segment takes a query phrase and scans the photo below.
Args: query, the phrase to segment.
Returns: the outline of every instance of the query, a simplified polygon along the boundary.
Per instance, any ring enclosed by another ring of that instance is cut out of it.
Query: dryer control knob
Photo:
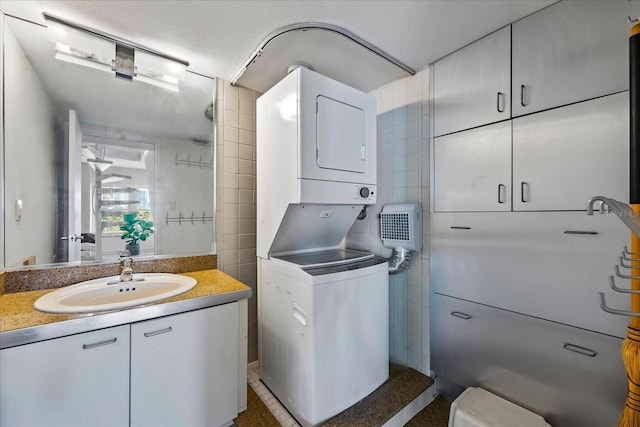
[[[362,198],[368,198],[370,194],[370,191],[368,187],[362,187],[361,189],[360,187],[359,193]]]

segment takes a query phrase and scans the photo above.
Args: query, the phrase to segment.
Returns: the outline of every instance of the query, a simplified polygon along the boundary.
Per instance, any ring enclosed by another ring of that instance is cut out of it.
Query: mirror
[[[115,259],[126,243],[121,237],[125,214],[137,213],[137,217],[153,223],[153,233],[139,241],[140,255],[177,255],[211,253],[214,246],[214,125],[213,114],[215,79],[187,71],[178,93],[142,82],[116,79],[114,74],[55,59],[55,45],[49,40],[46,27],[6,15],[3,28],[4,122],[4,192],[4,249],[0,267],[82,261],[88,262]]]

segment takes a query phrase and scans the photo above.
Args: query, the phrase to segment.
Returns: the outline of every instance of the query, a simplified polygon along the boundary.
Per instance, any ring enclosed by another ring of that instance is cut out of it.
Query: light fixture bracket
[[[116,44],[115,59],[112,64],[112,69],[115,73],[116,78],[132,81],[135,75],[135,50],[130,47],[118,44]]]
[[[115,77],[131,81],[136,80],[174,91],[178,91],[178,85],[185,77],[188,62],[135,43],[83,25],[67,21],[44,12],[43,16],[46,21],[50,40],[56,44],[56,58],[62,60],[96,69],[115,73]]]

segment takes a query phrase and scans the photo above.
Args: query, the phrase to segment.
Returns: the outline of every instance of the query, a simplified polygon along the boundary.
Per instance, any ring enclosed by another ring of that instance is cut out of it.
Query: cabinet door
[[[432,294],[431,307],[432,342],[432,367],[437,374],[463,386],[478,386],[504,397],[541,415],[553,426],[569,426],[592,427],[615,426],[624,405],[627,381],[620,351],[622,340],[615,338],[452,298]]]
[[[487,36],[436,62],[433,67],[434,79],[434,126],[435,136],[438,136],[510,118],[511,94],[510,96],[511,76],[510,72],[511,56],[510,47],[511,27],[508,26]]]
[[[635,1],[562,1],[512,24],[513,68],[513,117],[621,91],[628,89],[628,47],[629,27],[626,23],[628,16],[637,16],[640,9],[640,2]]]
[[[436,292],[610,335],[624,337],[629,319],[607,313],[599,308],[598,292],[605,292],[608,304],[617,308],[629,310],[629,295],[609,290],[609,276],[614,275],[614,267],[623,248],[629,238],[629,231],[614,214],[588,216],[582,212],[474,213],[434,214],[431,218],[431,287]],[[628,280],[616,278],[617,286],[629,288],[630,284]]]
[[[0,427],[36,426],[127,426],[129,422],[129,326],[126,325],[0,350]]]
[[[507,121],[445,136],[434,138],[434,207],[435,211],[507,211],[511,209],[511,123]]]
[[[238,378],[238,302],[133,324],[131,330],[131,426],[147,426],[151,427],[170,426],[225,426],[237,416]]]
[[[596,195],[602,195],[623,201],[628,199],[629,172],[628,149],[629,130],[628,91],[608,96],[519,118],[513,120],[513,160],[514,210],[586,210],[587,200]]]

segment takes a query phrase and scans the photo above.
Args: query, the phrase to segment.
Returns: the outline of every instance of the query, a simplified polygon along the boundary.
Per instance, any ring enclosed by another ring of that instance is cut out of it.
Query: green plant
[[[121,237],[122,240],[126,240],[128,244],[133,245],[137,244],[141,241],[145,241],[153,231],[153,221],[148,221],[138,216],[138,213],[123,214],[124,224],[120,226],[120,230],[124,232]]]

